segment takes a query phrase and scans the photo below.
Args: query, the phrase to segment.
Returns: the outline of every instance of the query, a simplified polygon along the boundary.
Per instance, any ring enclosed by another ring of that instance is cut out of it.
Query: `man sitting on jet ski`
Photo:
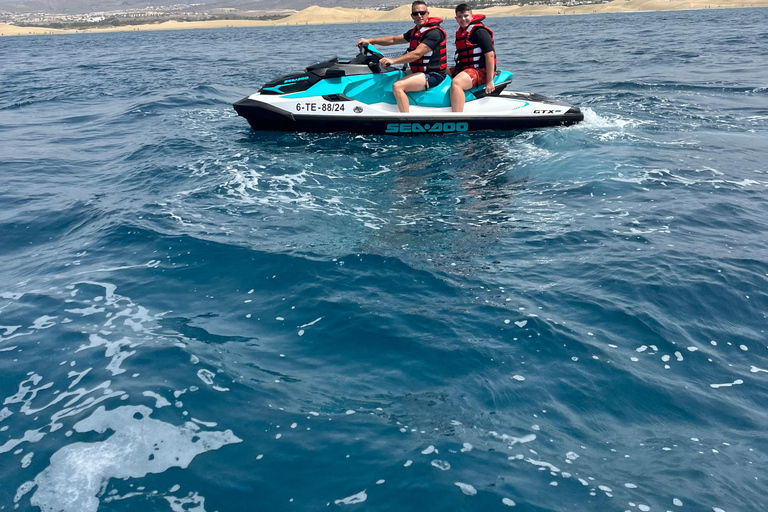
[[[496,58],[494,44],[493,32],[482,23],[485,15],[473,15],[471,8],[468,4],[462,3],[455,8],[456,20],[459,25],[456,35],[456,66],[449,69],[449,74],[452,78],[450,93],[452,112],[463,112],[465,103],[465,91],[479,86],[485,82],[485,93],[490,94],[495,90],[494,79],[496,68]]]
[[[384,57],[380,59],[379,64],[383,66],[397,64],[410,64],[410,69],[406,71],[406,76],[394,83],[392,89],[400,112],[409,113],[409,102],[407,92],[421,91],[439,85],[446,77],[447,64],[446,45],[447,35],[441,26],[442,19],[429,16],[428,8],[424,0],[417,0],[412,3],[412,11],[411,15],[415,24],[413,29],[403,34],[369,39],[361,38],[357,44],[370,44],[386,46],[397,44],[409,43],[408,51],[403,55],[392,59]]]

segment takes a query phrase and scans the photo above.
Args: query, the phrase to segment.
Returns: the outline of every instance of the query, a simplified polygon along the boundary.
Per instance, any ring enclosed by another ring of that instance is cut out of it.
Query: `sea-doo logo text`
[[[284,80],[284,83],[289,83],[296,82],[304,80],[308,80],[310,78],[307,76],[297,78],[289,79]]]
[[[451,122],[442,123],[438,122],[433,124],[409,123],[392,123],[388,124],[384,133],[434,133],[457,132],[464,132],[468,131],[468,123],[464,122],[455,123]]]

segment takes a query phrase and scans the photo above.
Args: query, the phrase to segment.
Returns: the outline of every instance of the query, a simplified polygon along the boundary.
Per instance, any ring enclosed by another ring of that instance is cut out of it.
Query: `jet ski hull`
[[[246,119],[254,130],[313,132],[318,133],[341,132],[402,135],[437,133],[456,133],[495,130],[524,130],[549,127],[573,125],[583,120],[584,116],[579,108],[535,94],[517,93],[504,93],[500,96],[484,98],[484,104],[462,113],[452,113],[449,108],[435,109],[412,107],[412,112],[407,114],[391,111],[392,107],[385,105],[366,105],[353,101],[328,101],[324,98],[309,98],[287,102],[273,102],[274,96],[254,94],[235,103],[234,107],[238,114]],[[487,112],[477,112],[481,108]]]

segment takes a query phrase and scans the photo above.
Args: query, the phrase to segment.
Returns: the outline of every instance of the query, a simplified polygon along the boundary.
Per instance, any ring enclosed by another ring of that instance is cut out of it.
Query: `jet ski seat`
[[[407,93],[410,99],[412,104],[424,107],[445,107],[450,106],[450,92],[451,78],[447,76],[440,84],[427,90]]]
[[[407,93],[410,99],[412,104],[424,107],[450,107],[450,87],[452,81],[450,77],[446,77],[439,85],[428,90]],[[492,95],[496,95],[502,91],[511,81],[512,77],[512,73],[507,71],[498,71],[494,79],[497,89]],[[485,96],[484,85],[465,91],[465,96],[468,101]]]

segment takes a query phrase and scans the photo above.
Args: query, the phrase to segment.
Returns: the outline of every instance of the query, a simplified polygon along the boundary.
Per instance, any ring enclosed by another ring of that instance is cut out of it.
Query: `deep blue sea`
[[[545,94],[580,106],[587,116],[580,126],[533,131],[404,137],[253,132],[230,106],[266,81],[331,56],[353,57],[358,38],[404,32],[410,22],[0,38],[0,510],[59,512],[156,511],[220,512],[349,510],[354,511],[765,511],[768,492],[768,200],[768,8],[674,12],[493,19],[500,67],[516,73],[511,89]]]

